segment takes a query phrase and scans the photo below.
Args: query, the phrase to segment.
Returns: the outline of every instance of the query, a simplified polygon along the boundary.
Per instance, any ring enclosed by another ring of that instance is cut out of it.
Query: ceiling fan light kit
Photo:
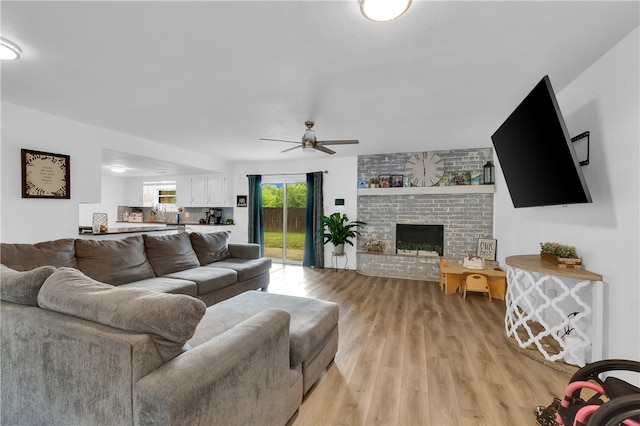
[[[14,43],[6,39],[0,37],[0,60],[14,60],[19,58],[21,53],[20,47]]]
[[[326,148],[326,145],[358,144],[359,140],[331,140],[321,141],[316,139],[315,132],[312,128],[314,125],[314,121],[306,121],[305,124],[307,128],[302,138],[301,142],[292,141],[277,139],[260,138],[260,140],[293,143],[299,145],[282,151],[282,153],[290,151],[294,149],[301,148],[306,153],[312,153],[317,150],[329,154],[336,154],[333,150]]]
[[[406,12],[409,8],[411,4],[411,0],[360,0],[360,6],[363,16],[368,19],[377,22],[389,21],[397,18]]]

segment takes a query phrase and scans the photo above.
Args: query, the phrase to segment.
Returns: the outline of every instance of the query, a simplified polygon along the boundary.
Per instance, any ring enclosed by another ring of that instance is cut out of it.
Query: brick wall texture
[[[478,238],[492,238],[493,228],[493,194],[440,194],[394,195],[358,195],[358,219],[367,223],[362,232],[363,238],[375,237],[385,241],[386,246],[384,254],[370,254],[363,252],[360,240],[357,264],[357,271],[366,275],[434,281],[438,281],[439,273],[438,258],[395,254],[395,223],[413,224],[444,225],[444,258],[454,260],[461,260],[466,253],[471,252],[475,253]],[[493,148],[435,151],[438,156],[444,160],[445,174],[456,171],[479,172],[482,177],[483,165],[493,157]],[[384,174],[405,174],[404,170],[406,162],[413,153],[397,153],[358,156],[358,179],[365,179]]]

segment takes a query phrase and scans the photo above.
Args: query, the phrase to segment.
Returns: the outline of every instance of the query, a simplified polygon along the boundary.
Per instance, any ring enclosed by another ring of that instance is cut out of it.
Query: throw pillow
[[[154,271],[147,259],[143,237],[139,235],[117,240],[90,240],[80,239],[76,240],[76,256],[79,269],[85,274],[98,281],[114,285],[119,285],[155,277]]]
[[[222,231],[224,232],[204,233],[197,233],[195,232],[190,234],[191,242],[193,248],[198,258],[200,265],[204,265],[229,258],[231,257],[228,247],[228,240],[230,235],[230,231]]]
[[[156,275],[160,276],[201,266],[191,244],[190,238],[188,233],[180,233],[176,234],[160,236],[155,236],[143,234],[147,257]]]
[[[38,305],[42,308],[66,314],[131,332],[148,334],[153,341],[160,355],[165,362],[180,354],[185,344],[193,335],[206,310],[206,305],[200,300],[189,296],[156,292],[144,289],[122,288],[99,282],[72,268],[58,268],[44,283],[38,295]]]
[[[77,263],[75,257],[74,239],[68,238],[31,244],[1,243],[0,248],[2,263],[10,268],[19,271],[27,271],[42,266],[48,265],[58,267],[70,267],[77,268]]]
[[[41,287],[45,281],[56,269],[54,266],[43,266],[27,271],[22,272],[16,271],[4,265],[0,265],[0,299],[18,304],[34,306],[38,306],[37,297]]]

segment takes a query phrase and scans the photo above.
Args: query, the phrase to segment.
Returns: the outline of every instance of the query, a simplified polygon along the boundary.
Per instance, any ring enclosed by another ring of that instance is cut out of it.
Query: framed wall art
[[[70,156],[31,150],[21,149],[22,191],[22,198],[37,198],[70,199]]]
[[[380,175],[379,178],[379,187],[382,188],[389,188],[391,185],[391,176],[389,175]]]
[[[237,207],[247,207],[247,195],[237,195]]]
[[[391,178],[391,187],[403,187],[403,175],[392,175]]]
[[[497,239],[489,239],[481,238],[478,239],[477,252],[477,256],[483,259],[495,261],[496,259]]]

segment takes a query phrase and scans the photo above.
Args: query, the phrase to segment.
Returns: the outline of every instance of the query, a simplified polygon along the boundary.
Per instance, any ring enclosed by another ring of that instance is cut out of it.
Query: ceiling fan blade
[[[295,149],[302,148],[302,145],[298,142],[296,142],[300,145],[292,148],[291,148],[281,151],[281,153],[287,152]]]
[[[315,148],[317,150],[324,152],[328,154],[335,154],[335,151],[329,149],[321,145],[316,145]]]
[[[329,140],[325,141],[316,141],[316,143],[324,145],[331,145],[350,144],[359,144],[359,140]]]
[[[285,140],[275,139],[259,138],[259,140],[268,141],[274,141],[281,142],[294,143],[299,144],[302,142],[298,141],[293,141]]]

